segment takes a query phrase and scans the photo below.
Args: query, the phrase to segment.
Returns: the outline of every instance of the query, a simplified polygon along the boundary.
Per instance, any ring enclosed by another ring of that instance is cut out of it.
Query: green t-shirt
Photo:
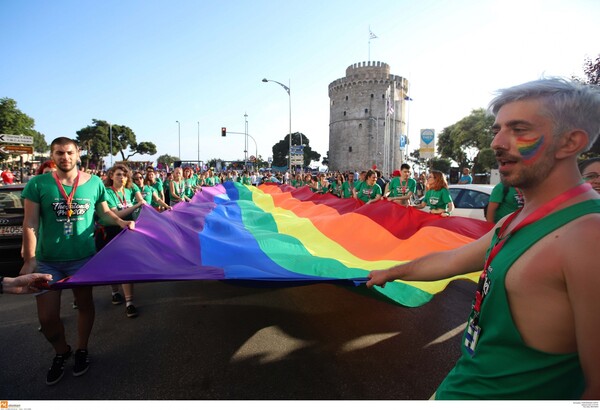
[[[155,188],[152,186],[148,185],[144,185],[142,189],[140,189],[141,194],[145,201],[149,204],[154,202],[153,196],[154,197]]]
[[[380,186],[376,183],[370,186],[366,183],[362,183],[357,189],[357,198],[366,203],[370,200],[376,198],[377,195],[382,195],[382,191]]]
[[[389,186],[390,198],[401,197],[408,195],[410,191],[416,196],[416,181],[409,177],[407,181],[401,181],[400,177],[395,177],[390,181]]]
[[[489,201],[499,204],[494,216],[494,223],[498,222],[503,217],[517,210],[520,206],[519,195],[514,187],[505,187],[502,183],[498,183],[493,189]]]
[[[340,197],[342,196],[342,185],[337,182],[336,180],[332,181],[330,185],[332,193],[337,196]]]
[[[159,178],[157,178],[155,183],[152,185],[148,185],[151,186],[156,192],[158,197],[161,199],[164,198],[161,196],[165,193],[163,192],[164,188],[163,181]],[[147,202],[150,203],[153,207],[157,207],[161,205],[152,197],[152,198],[151,202]]]
[[[195,175],[189,178],[185,179],[184,178],[185,190],[185,196],[191,199],[194,195],[198,180],[196,176]]]
[[[96,251],[94,239],[94,215],[96,206],[107,200],[107,192],[100,178],[96,176],[91,176],[90,180],[78,186],[74,195],[72,206],[73,214],[70,220],[72,224],[72,234],[66,235],[65,224],[67,220],[67,202],[61,194],[52,173],[47,173],[32,178],[23,190],[22,197],[39,205],[40,219],[36,250],[36,259],[43,261],[70,261],[79,260],[94,255]],[[63,185],[67,196],[72,192],[72,186]]]
[[[452,202],[452,199],[449,192],[445,187],[440,190],[428,190],[425,195],[424,199],[425,203],[429,206],[430,210],[438,209],[447,210],[447,205]]]
[[[159,178],[155,178],[155,183],[152,185],[151,185],[157,192],[161,192],[164,188],[163,187],[163,181]]]
[[[135,197],[136,193],[141,191],[137,185],[133,184],[131,189],[127,188],[124,188],[124,195],[118,193],[110,187],[106,189],[107,195],[107,201],[108,205],[111,210],[116,208],[119,211],[126,208],[133,206],[135,202]],[[135,220],[139,214],[140,208],[125,217],[120,219],[127,220]],[[104,225],[108,225],[108,222],[104,221],[101,218],[100,223]]]
[[[342,198],[348,198],[352,197],[352,183],[348,181],[344,181],[342,185]]]

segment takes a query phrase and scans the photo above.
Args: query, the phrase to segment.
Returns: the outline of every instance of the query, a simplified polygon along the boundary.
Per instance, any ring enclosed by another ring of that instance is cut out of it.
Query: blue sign
[[[423,142],[427,145],[429,145],[434,139],[435,134],[433,129],[424,129],[422,130],[421,131],[421,138]]]

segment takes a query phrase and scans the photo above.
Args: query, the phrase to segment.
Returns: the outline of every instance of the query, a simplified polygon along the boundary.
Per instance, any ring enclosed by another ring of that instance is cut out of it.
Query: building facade
[[[407,122],[406,118],[409,84],[407,79],[390,73],[390,65],[377,61],[370,61],[351,65],[346,70],[346,76],[329,84],[330,111],[329,138],[329,169],[333,170],[350,171],[371,169],[374,165],[383,172],[384,176],[388,176],[404,162],[405,149],[400,147],[402,142],[407,144]]]

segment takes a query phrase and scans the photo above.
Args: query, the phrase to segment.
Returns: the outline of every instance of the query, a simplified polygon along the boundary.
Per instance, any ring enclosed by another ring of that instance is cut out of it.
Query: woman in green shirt
[[[437,214],[445,217],[449,216],[454,209],[454,205],[448,189],[448,185],[445,177],[443,173],[436,170],[431,170],[427,179],[427,191],[424,200],[419,204],[414,206],[420,209],[424,208],[425,206],[429,206],[431,214]]]

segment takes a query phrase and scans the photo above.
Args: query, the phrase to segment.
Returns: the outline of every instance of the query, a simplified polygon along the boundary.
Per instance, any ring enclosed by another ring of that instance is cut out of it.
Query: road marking
[[[246,360],[250,358],[258,358],[260,364],[265,364],[281,360],[295,351],[316,344],[313,342],[307,342],[303,340],[294,338],[284,332],[277,326],[272,326],[262,329],[257,332],[246,341],[234,354],[232,358],[232,362]]]
[[[343,344],[341,348],[342,352],[346,353],[366,348],[383,341],[387,340],[400,334],[400,332],[393,332],[390,333],[373,334],[359,337],[348,342]]]
[[[431,342],[424,347],[428,347],[437,344],[442,343],[446,341],[463,332],[466,327],[467,323],[468,322],[464,322],[464,323],[451,330],[440,336]]]

